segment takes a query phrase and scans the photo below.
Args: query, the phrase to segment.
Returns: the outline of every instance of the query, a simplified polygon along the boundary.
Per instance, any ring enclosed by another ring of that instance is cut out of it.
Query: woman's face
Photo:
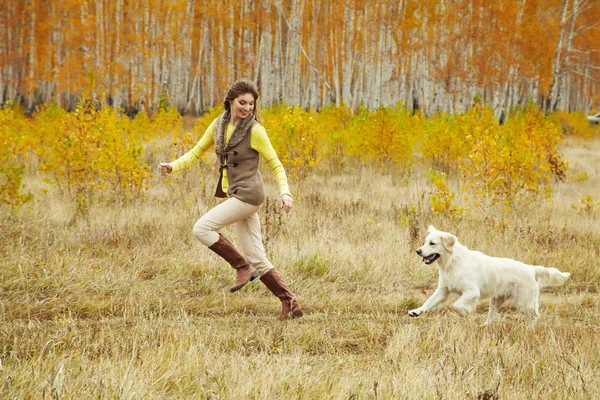
[[[238,96],[230,103],[231,109],[231,118],[234,122],[238,119],[243,119],[247,117],[254,109],[255,103],[255,99],[251,93],[246,93]]]

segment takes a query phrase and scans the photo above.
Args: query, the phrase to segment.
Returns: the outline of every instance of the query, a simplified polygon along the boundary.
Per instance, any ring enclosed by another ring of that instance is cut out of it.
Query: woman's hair
[[[259,113],[258,110],[258,100],[259,96],[258,89],[255,83],[249,80],[242,79],[237,81],[233,84],[228,91],[223,104],[226,111],[230,111],[230,102],[231,102],[240,95],[244,94],[249,93],[253,96],[255,101],[253,111],[253,113],[258,120]]]

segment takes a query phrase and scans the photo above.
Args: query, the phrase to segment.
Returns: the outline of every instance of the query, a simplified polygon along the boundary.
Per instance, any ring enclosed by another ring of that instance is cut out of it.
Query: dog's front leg
[[[409,316],[415,317],[418,316],[434,307],[445,300],[449,296],[449,291],[446,287],[442,287],[438,286],[438,287],[430,297],[422,306],[416,309],[408,311]]]
[[[458,313],[463,316],[473,312],[478,305],[480,297],[480,293],[479,290],[469,290],[462,293],[461,297],[453,304],[453,309]]]

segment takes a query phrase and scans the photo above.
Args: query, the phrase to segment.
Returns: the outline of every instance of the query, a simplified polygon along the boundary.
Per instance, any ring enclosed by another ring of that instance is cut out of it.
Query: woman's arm
[[[271,168],[279,188],[282,203],[282,207],[288,213],[293,206],[293,201],[289,187],[286,174],[282,164],[277,155],[266,133],[266,130],[259,124],[255,124],[252,130],[251,143],[251,147],[259,153],[267,163],[267,165]]]
[[[203,153],[207,151],[214,143],[214,131],[215,119],[209,126],[194,148],[179,158],[169,163],[160,163],[160,169],[161,175],[165,176],[169,173],[190,167],[199,161]]]

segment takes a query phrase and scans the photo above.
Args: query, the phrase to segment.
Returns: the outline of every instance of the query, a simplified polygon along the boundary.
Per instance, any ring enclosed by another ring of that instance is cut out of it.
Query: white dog
[[[457,238],[452,234],[440,231],[430,225],[425,243],[416,251],[426,265],[438,261],[439,280],[437,288],[430,298],[420,307],[407,313],[411,316],[416,317],[429,310],[445,300],[450,293],[457,293],[461,296],[453,305],[453,309],[461,315],[471,313],[478,306],[480,298],[490,297],[488,318],[483,325],[488,325],[496,319],[498,309],[506,300],[511,299],[519,310],[532,320],[528,327],[532,330],[539,316],[539,307],[538,303],[540,287],[561,285],[570,277],[569,273],[562,272],[555,268],[528,265],[515,260],[488,256],[480,252],[471,250],[459,243]]]

